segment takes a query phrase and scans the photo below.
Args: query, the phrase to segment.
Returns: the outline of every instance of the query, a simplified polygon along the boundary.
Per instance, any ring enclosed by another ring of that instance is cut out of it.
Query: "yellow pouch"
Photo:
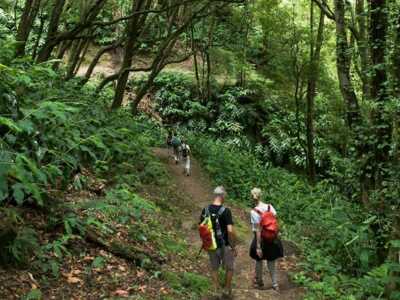
[[[207,226],[211,233],[212,239],[212,243],[209,249],[207,250],[215,250],[217,249],[217,245],[215,235],[213,228],[211,217],[207,216],[202,223]]]

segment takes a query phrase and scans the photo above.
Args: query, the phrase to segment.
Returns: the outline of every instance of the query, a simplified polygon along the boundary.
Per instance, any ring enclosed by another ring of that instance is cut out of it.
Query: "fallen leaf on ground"
[[[129,296],[129,292],[125,290],[119,289],[114,292],[114,293],[116,296],[125,297]]]
[[[125,270],[126,272],[126,268],[123,266],[119,266],[118,268],[119,270],[124,272]]]
[[[81,283],[82,281],[80,278],[71,276],[72,277],[68,277],[67,280],[67,282],[72,284]]]
[[[139,287],[138,290],[143,293],[144,293],[147,287],[146,285],[143,285]]]

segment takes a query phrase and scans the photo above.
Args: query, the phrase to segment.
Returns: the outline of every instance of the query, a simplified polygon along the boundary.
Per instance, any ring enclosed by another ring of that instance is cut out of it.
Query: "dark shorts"
[[[215,250],[212,250],[208,251],[210,262],[211,267],[213,271],[217,271],[222,265],[226,271],[233,271],[234,269],[234,256],[231,248],[229,247],[222,247],[224,248],[219,248]]]

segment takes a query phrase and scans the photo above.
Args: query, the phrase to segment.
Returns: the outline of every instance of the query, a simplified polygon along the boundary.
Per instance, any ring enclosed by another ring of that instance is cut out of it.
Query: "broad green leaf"
[[[7,127],[13,132],[18,133],[22,132],[22,130],[18,125],[18,124],[11,119],[3,117],[0,116],[0,125],[3,125]]]
[[[24,188],[23,184],[19,183],[17,183],[12,186],[13,192],[13,196],[18,205],[22,205],[25,197]]]

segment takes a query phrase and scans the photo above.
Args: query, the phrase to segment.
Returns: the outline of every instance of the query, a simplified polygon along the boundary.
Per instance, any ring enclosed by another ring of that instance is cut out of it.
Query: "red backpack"
[[[271,209],[270,205],[268,205],[268,210],[264,212],[261,211],[255,208],[254,211],[258,213],[260,215],[261,219],[260,223],[261,231],[261,237],[265,240],[270,242],[274,241],[277,237],[278,236],[279,228],[277,220],[275,215],[270,211]]]

